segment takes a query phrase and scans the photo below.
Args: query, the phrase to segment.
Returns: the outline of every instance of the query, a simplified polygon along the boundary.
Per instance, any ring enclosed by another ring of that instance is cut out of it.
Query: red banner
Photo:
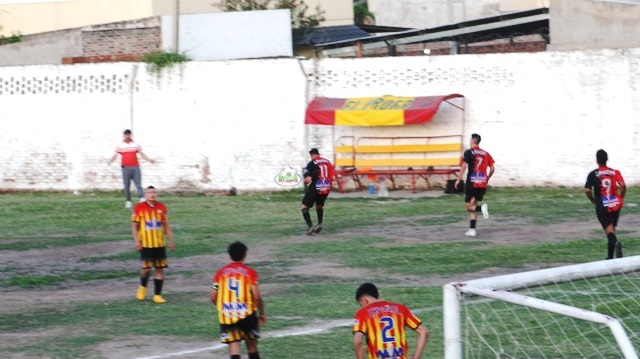
[[[338,98],[316,97],[308,106],[306,111],[305,124],[347,126],[399,126],[413,124],[422,124],[431,121],[441,103],[449,99],[464,96],[459,94],[451,94],[442,96],[416,97],[405,97],[387,96],[372,98]]]

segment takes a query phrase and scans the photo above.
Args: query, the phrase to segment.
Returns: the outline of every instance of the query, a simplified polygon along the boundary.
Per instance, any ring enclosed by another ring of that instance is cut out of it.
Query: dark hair
[[[238,261],[242,261],[246,255],[248,249],[246,245],[239,241],[238,241],[231,243],[228,247],[228,253],[233,261],[238,262]]]
[[[309,152],[310,155],[319,155],[319,152],[317,148],[312,148]]]
[[[471,139],[475,141],[477,145],[478,144],[479,144],[481,140],[481,136],[479,134],[475,133],[471,135]]]
[[[361,284],[356,291],[355,296],[356,301],[359,301],[362,297],[366,295],[378,299],[379,297],[379,293],[377,288],[373,283],[367,282],[362,284]]]
[[[125,130],[124,131],[125,136],[127,134],[131,134],[131,130],[127,129]]]
[[[608,159],[608,155],[606,151],[602,149],[601,149],[597,151],[596,155],[597,163],[601,165],[606,165]]]
[[[145,189],[155,189],[155,187],[150,185],[151,186],[149,186]]]

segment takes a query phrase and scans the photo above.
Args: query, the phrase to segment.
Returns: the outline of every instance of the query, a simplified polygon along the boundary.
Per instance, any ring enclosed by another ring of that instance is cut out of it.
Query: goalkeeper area
[[[158,199],[167,206],[177,249],[169,252],[163,292],[166,304],[135,300],[140,264],[132,239],[129,209],[124,208],[121,193],[3,193],[0,222],[0,358],[229,358],[226,346],[220,344],[216,310],[209,299],[214,272],[228,262],[227,246],[238,239],[249,246],[246,264],[258,270],[267,318],[259,345],[262,358],[297,359],[353,358],[352,317],[359,308],[353,295],[362,282],[375,282],[383,299],[402,303],[412,309],[430,331],[425,358],[446,358],[453,342],[461,358],[618,358],[626,357],[617,333],[623,331],[635,352],[640,345],[638,278],[635,270],[561,281],[532,284],[518,276],[574,266],[615,266],[625,263],[637,264],[640,244],[640,208],[633,203],[640,190],[632,186],[628,191],[617,234],[623,245],[625,258],[605,262],[606,240],[582,188],[490,188],[485,198],[492,216],[478,219],[476,238],[464,237],[469,222],[462,195],[431,191],[391,191],[389,197],[370,196],[366,192],[342,194],[333,192],[325,204],[323,232],[309,237],[299,208],[303,189],[274,193],[250,193],[233,196],[196,193],[171,193],[158,188]],[[447,313],[451,298],[443,297],[443,285],[465,283],[468,291],[450,291],[458,300],[458,336],[450,339]],[[407,332],[410,351],[415,347],[415,333]],[[536,308],[561,307],[565,313]],[[543,272],[545,280],[558,274]],[[486,278],[499,278],[498,286]],[[574,311],[591,320],[576,318]]]

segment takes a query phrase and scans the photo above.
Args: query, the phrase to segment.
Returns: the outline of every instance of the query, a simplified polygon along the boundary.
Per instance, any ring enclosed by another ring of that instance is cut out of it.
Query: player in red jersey
[[[302,200],[301,210],[305,221],[308,227],[307,234],[312,235],[321,232],[323,228],[323,218],[324,212],[323,207],[332,187],[332,181],[335,175],[334,168],[330,161],[321,157],[317,149],[313,148],[309,152],[311,160],[306,167],[304,175],[304,183],[306,187],[304,196]],[[308,209],[315,205],[318,223],[314,226]]]
[[[608,240],[607,255],[606,259],[614,259],[614,253],[617,258],[623,257],[621,242],[617,238],[615,232],[620,212],[623,206],[623,201],[626,191],[626,186],[620,171],[607,167],[608,155],[606,151],[601,149],[596,152],[596,157],[598,168],[589,173],[585,185],[585,193],[587,197],[595,206],[596,214],[599,221],[603,228]]]
[[[247,350],[250,359],[259,359],[258,345],[259,333],[259,327],[266,324],[266,317],[262,298],[260,294],[257,271],[244,264],[247,252],[247,245],[237,241],[229,245],[228,250],[231,262],[218,270],[213,278],[212,289],[210,299],[217,309],[220,326],[220,341],[229,345],[230,359],[240,359],[241,355],[240,341],[244,339]]]
[[[488,205],[486,203],[481,206],[477,204],[482,201],[486,191],[488,183],[495,170],[493,157],[487,152],[479,147],[481,136],[475,133],[471,135],[470,144],[470,148],[464,152],[463,159],[459,176],[455,183],[455,188],[458,188],[461,176],[467,171],[465,187],[465,203],[466,209],[470,214],[470,226],[465,235],[476,237],[476,229],[477,213],[481,211],[485,219],[489,217]]]
[[[417,359],[421,357],[428,341],[429,331],[422,323],[405,305],[384,300],[380,298],[377,287],[371,283],[362,283],[357,290],[355,297],[361,308],[356,312],[353,326],[355,354],[357,359],[364,359],[364,337],[366,336],[368,359],[406,359],[410,358]],[[406,338],[405,327],[409,327],[418,334],[418,338],[415,351],[410,357]]]
[[[139,203],[134,207],[132,215],[132,233],[136,248],[140,253],[142,264],[142,268],[140,274],[140,284],[136,296],[138,300],[144,300],[146,295],[147,285],[150,275],[151,267],[155,268],[154,285],[154,294],[153,299],[154,303],[161,304],[167,302],[161,296],[163,284],[163,269],[168,267],[166,251],[165,234],[169,241],[169,249],[174,251],[175,247],[174,239],[168,219],[168,212],[166,206],[157,200],[157,192],[154,186],[148,186],[144,194],[145,201]]]
[[[140,145],[131,138],[132,134],[130,130],[128,129],[123,132],[124,139],[116,148],[115,153],[111,159],[107,162],[110,164],[115,160],[118,155],[121,155],[121,162],[122,172],[126,202],[125,203],[125,208],[132,208],[130,184],[133,179],[135,185],[139,202],[144,202],[144,194],[141,185],[141,172],[138,158],[138,154],[144,159],[153,164],[155,161],[151,159],[144,154]]]

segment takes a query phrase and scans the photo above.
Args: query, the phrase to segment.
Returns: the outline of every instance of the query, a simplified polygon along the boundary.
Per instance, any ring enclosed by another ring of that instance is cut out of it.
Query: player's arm
[[[465,162],[463,161],[460,168],[460,172],[459,173],[455,183],[455,188],[457,188],[461,180],[461,178],[465,175],[467,168],[467,162]]]
[[[259,314],[259,319],[260,325],[265,325],[266,323],[266,314],[264,308],[264,304],[259,288],[259,286],[260,285],[256,284],[251,286],[251,291],[253,299],[256,303]]]
[[[139,236],[139,222],[132,221],[132,232],[133,238],[135,245],[136,250],[141,250],[142,248]]]
[[[142,158],[149,162],[153,164],[154,162],[155,164],[155,161],[147,156],[141,151],[143,150],[141,150],[138,152]]]
[[[428,329],[421,323],[415,330],[418,335],[418,337],[415,350],[412,356],[412,359],[420,359],[426,347],[428,341],[429,333]]]
[[[171,251],[175,250],[175,244],[173,234],[168,219],[164,219],[162,223],[163,225],[164,231],[167,236],[169,240],[169,247]]]
[[[490,178],[491,178],[495,171],[495,167],[494,164],[491,164],[489,167],[489,171],[487,175],[487,182],[488,182]]]
[[[218,290],[214,288],[214,290],[213,288],[210,295],[210,299],[214,306],[218,305],[217,304],[217,298]],[[214,287],[218,287],[217,286],[214,282]]]
[[[357,359],[365,359],[365,355],[364,350],[365,346],[364,339],[364,335],[362,332],[356,331],[358,332],[354,332],[354,348],[356,356]]]
[[[109,165],[117,158],[118,154],[119,153],[114,153],[114,154],[110,160],[109,160],[107,164]]]
[[[585,187],[585,193],[586,197],[590,200],[592,204],[596,204],[595,199],[591,188],[589,188]]]

